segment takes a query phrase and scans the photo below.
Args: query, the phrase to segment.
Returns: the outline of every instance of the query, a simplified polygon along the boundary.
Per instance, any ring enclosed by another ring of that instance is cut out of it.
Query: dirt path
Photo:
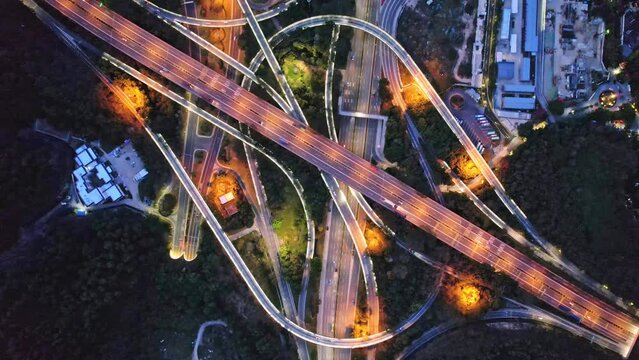
[[[466,24],[464,30],[464,38],[463,43],[461,48],[456,48],[458,57],[453,69],[453,76],[457,82],[464,83],[470,83],[472,79],[465,77],[459,76],[459,68],[461,64],[465,62],[468,54],[467,51],[467,42],[469,37],[473,35],[475,30],[473,25],[474,25],[473,19],[474,17],[475,11],[472,12],[474,13],[470,15],[465,12],[462,18],[462,22]]]

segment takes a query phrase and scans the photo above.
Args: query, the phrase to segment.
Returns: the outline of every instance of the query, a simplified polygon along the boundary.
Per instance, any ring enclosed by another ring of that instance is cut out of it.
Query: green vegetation
[[[632,55],[628,58],[623,74],[625,82],[626,81],[630,84],[632,93],[635,99],[639,99],[639,71],[635,70],[639,68],[639,50],[631,54]],[[635,100],[635,106],[639,108],[639,100]]]
[[[400,334],[386,342],[378,346],[376,350],[376,359],[381,360],[395,360],[400,352],[426,331],[440,323],[450,319],[449,311],[449,307],[442,301],[441,297],[436,300],[425,314],[413,325]],[[365,353],[358,357],[353,357],[353,359],[366,359]]]
[[[308,296],[308,294],[319,294],[320,282],[322,266],[320,250],[319,245],[315,252],[315,256],[311,259],[310,266],[311,266],[307,291],[307,301],[305,321],[308,329],[316,328],[319,308],[321,301],[319,296]],[[323,237],[317,239],[318,243],[322,241]]]
[[[381,78],[379,81],[378,86],[378,91],[379,97],[383,103],[386,103],[391,101],[393,96],[391,90],[390,92],[389,84],[389,80],[385,78]]]
[[[387,126],[385,136],[385,142],[384,153],[388,160],[392,162],[397,162],[405,158],[410,146],[410,141],[406,132],[406,125],[404,120],[401,115],[399,108],[394,107],[385,112],[388,117]],[[383,87],[380,86],[380,94],[382,91]]]
[[[275,231],[278,237],[283,243],[279,250],[279,255],[284,275],[296,294],[300,289],[306,250],[307,229],[304,215],[302,205],[294,188],[281,172],[277,173],[269,173],[265,177],[264,166],[264,162],[260,162],[260,167],[262,178],[273,219],[272,224]],[[270,176],[279,177],[279,181],[270,180]]]
[[[322,223],[327,202],[330,196],[321,179],[319,171],[314,167],[297,157],[292,157],[288,151],[278,147],[271,147],[274,156],[293,170],[294,176],[299,181],[304,189],[304,197],[312,217],[316,224]],[[285,193],[282,189],[282,184],[289,184],[289,181],[277,166],[273,164],[268,160],[258,155],[260,167],[260,177],[266,189],[270,208],[275,209],[282,207],[286,200],[286,196],[293,196],[297,199],[296,193]]]
[[[462,215],[467,220],[485,230],[488,231],[501,239],[505,239],[508,237],[502,235],[499,228],[487,217],[464,195],[453,192],[449,192],[445,194],[446,207],[455,212]],[[493,192],[489,187],[486,191]],[[477,196],[481,198],[481,193]]]
[[[158,208],[161,215],[166,217],[171,215],[175,209],[175,208],[177,204],[177,199],[175,195],[171,193],[166,193],[160,200],[158,204]]]
[[[26,130],[16,137],[6,138],[0,138],[0,187],[4,193],[0,200],[0,224],[2,224],[2,234],[0,238],[0,253],[9,248],[18,240],[20,227],[26,225],[35,220],[55,205],[63,197],[65,185],[69,179],[73,164],[73,151],[64,143]]]
[[[279,298],[277,292],[277,286],[272,264],[269,258],[265,244],[263,239],[258,232],[253,232],[233,242],[238,251],[265,293],[274,304],[279,308]]]
[[[127,317],[122,308],[141,310],[140,298],[144,295],[137,287],[143,279],[148,277],[151,264],[157,260],[166,230],[164,226],[153,218],[145,218],[127,211],[98,213],[86,219],[67,217],[51,225],[51,230],[46,236],[46,245],[31,258],[10,270],[2,272],[0,304],[5,311],[0,320],[3,331],[0,335],[0,341],[5,345],[0,350],[0,357],[34,359],[82,358],[91,353],[97,357],[110,353],[108,357],[127,358],[150,344],[132,343],[133,337],[123,336],[115,331],[121,326],[130,334],[139,332],[141,324],[133,317]],[[126,307],[119,303],[126,300],[132,307]]]
[[[303,61],[297,60],[290,58],[286,58],[282,64],[282,68],[287,79],[292,89],[297,89],[305,87],[310,88],[311,74],[310,70]]]
[[[142,200],[149,200],[153,201],[157,196],[157,191],[155,188],[155,181],[148,176],[141,180],[138,184],[138,191],[139,195]]]
[[[284,71],[292,85],[296,97],[311,127],[327,136],[323,94],[325,67],[327,59],[327,50],[331,35],[332,27],[320,27],[299,32],[296,37],[283,42],[281,46],[276,50],[276,55],[284,65]],[[270,149],[274,157],[280,160],[287,168],[291,169],[304,188],[304,196],[312,217],[317,224],[322,223],[326,202],[329,197],[317,169],[298,157],[293,157],[285,150],[262,137],[257,133],[254,137],[259,140]],[[288,190],[283,190],[282,184],[289,184],[287,180],[278,168],[269,161],[258,156],[260,163],[260,171],[261,179],[267,191],[269,206],[274,210],[274,218],[278,219],[277,210],[285,208],[284,204],[297,197],[293,188],[287,185]],[[299,202],[295,199],[295,221],[288,221],[289,224],[298,223],[304,224],[303,216]],[[297,246],[290,246],[291,251],[296,252]],[[291,218],[291,214],[283,216]],[[282,223],[283,227],[290,226]]]
[[[251,205],[244,199],[238,203],[238,212],[230,217],[224,217],[218,210],[216,206],[209,206],[216,217],[225,231],[230,232],[238,231],[252,226],[254,221],[254,214]]]
[[[590,18],[600,17],[604,20],[606,28],[606,33],[599,36],[605,36],[604,41],[603,61],[606,67],[613,68],[617,67],[621,60],[621,51],[620,42],[621,34],[620,21],[626,8],[628,1],[622,0],[594,0],[591,4],[591,8],[589,14]]]
[[[528,140],[510,159],[505,171],[504,182],[508,191],[546,238],[563,249],[565,254],[594,278],[608,284],[613,292],[628,299],[639,299],[639,293],[636,278],[628,269],[633,268],[639,259],[639,249],[634,245],[639,236],[639,224],[636,219],[636,209],[639,203],[639,189],[634,185],[639,179],[639,144],[621,132],[608,127],[581,120],[569,123],[560,123],[551,125],[542,130],[532,131],[528,128],[522,129]]]
[[[213,132],[214,127],[210,122],[198,117],[198,132],[197,130],[198,135],[205,136],[211,136]]]
[[[409,109],[416,126],[423,138],[427,140],[432,147],[429,151],[433,151],[436,157],[448,160],[452,154],[462,147],[461,145],[444,120],[434,107],[430,106],[417,106]]]
[[[552,328],[545,328],[532,325],[517,325],[523,330],[515,331],[508,329],[501,329],[481,324],[470,324],[454,330],[437,338],[431,343],[423,347],[413,355],[414,359],[428,358],[433,359],[460,360],[470,359],[477,360],[509,359],[528,360],[551,360],[574,359],[577,353],[579,359],[588,360],[607,360],[620,359],[618,355],[590,344],[588,340],[574,336],[566,332]]]
[[[385,324],[389,327],[394,327],[418,309],[426,300],[435,283],[438,271],[423,263],[397,245],[395,241],[390,241],[391,245],[382,256],[371,256],[376,274],[381,310],[384,315]],[[374,210],[379,214],[386,225],[396,232],[397,238],[401,239],[411,247],[419,251],[423,251],[435,256],[447,256],[449,248],[442,245],[438,240],[407,222],[398,216],[376,204],[372,204]]]
[[[407,132],[407,124],[398,107],[393,106],[389,103],[392,96],[386,79],[380,79],[379,93],[386,99],[382,107],[384,115],[388,116],[385,138],[385,155],[388,160],[397,164],[397,167],[387,169],[387,172],[423,193],[428,193],[430,190],[423,176],[423,171],[419,163],[418,155],[412,145]],[[439,168],[433,165],[435,160],[433,145],[442,146],[443,141],[451,141],[443,136],[450,135],[450,130],[445,134],[446,129],[441,129],[442,124],[446,126],[442,119],[434,109],[425,110],[425,106],[421,105],[409,111],[418,130],[424,139],[430,139],[431,135],[436,140],[443,139],[435,144],[431,142],[422,142],[422,146],[426,145],[424,149],[427,160],[435,170]],[[436,135],[434,129],[442,133],[441,138]],[[435,173],[437,182],[439,173]]]
[[[299,2],[295,5],[291,6],[286,12],[286,16],[282,16],[279,18],[283,26],[289,25],[297,21],[313,16],[332,14],[346,15],[353,16],[355,12],[355,0],[308,0],[310,1]]]
[[[324,112],[324,92],[325,70],[328,59],[328,49],[331,37],[332,27],[323,26],[298,32],[295,37],[285,41],[275,50],[275,54],[283,65],[283,71],[292,88],[296,98],[311,127],[327,136],[326,122]]]
[[[407,7],[403,13],[398,24],[397,38],[430,78],[434,80],[434,87],[445,90],[454,80],[452,76],[453,67],[458,56],[456,48],[460,48],[464,41],[464,29],[465,25],[462,21],[464,10],[463,0],[451,0],[453,1],[437,2],[427,5],[425,1],[417,3],[416,8]]]
[[[35,252],[12,265],[3,264],[0,280],[0,305],[4,309],[0,321],[0,343],[0,359],[44,359],[127,359],[184,358],[191,355],[191,345],[200,323],[213,319],[226,320],[235,335],[232,339],[237,358],[245,359],[277,357],[280,350],[277,326],[267,319],[241,282],[220,248],[215,247],[211,232],[205,231],[198,259],[189,263],[171,260],[165,252],[167,226],[153,217],[146,217],[128,210],[112,210],[93,214],[87,218],[65,217],[55,221]]]
[[[111,148],[122,143],[127,137],[132,140],[146,167],[150,174],[145,182],[149,184],[147,194],[153,195],[168,177],[168,166],[155,147],[141,131],[132,122],[129,116],[111,107],[111,98],[105,95],[109,93],[80,59],[63,45],[25,6],[18,2],[11,2],[0,15],[0,32],[6,35],[0,39],[0,49],[12,49],[4,52],[0,60],[0,64],[4,70],[0,76],[0,100],[4,105],[2,129],[10,134],[31,125],[35,118],[44,118],[53,126],[59,129],[69,130],[75,135],[90,140],[100,140],[104,148]],[[166,119],[173,118],[174,113],[164,100],[149,90],[146,94],[148,102],[150,121],[161,123]],[[30,41],[23,41],[26,37]]]
[[[281,263],[283,273],[286,280],[290,285],[295,295],[298,295],[301,289],[301,283],[303,275],[304,263],[305,257],[303,252],[290,246],[294,245],[286,242],[279,248],[279,256]]]
[[[386,326],[391,327],[396,326],[421,307],[432,290],[436,281],[437,272],[412,256],[394,243],[392,244],[384,256],[371,256],[377,276],[378,293],[382,301],[380,301],[381,311],[384,315]]]
[[[14,131],[32,125],[34,118],[45,118],[54,127],[71,131],[90,140],[100,138],[105,144],[119,144],[125,136],[128,126],[121,121],[117,121],[111,113],[100,106],[98,87],[99,82],[79,58],[64,46],[53,33],[40,22],[25,6],[18,2],[13,2],[0,14],[0,29],[4,35],[0,41],[0,48],[3,52],[0,62],[4,70],[0,76],[0,99],[4,107],[2,127],[7,131]],[[27,38],[31,41],[22,41]]]
[[[245,59],[244,63],[247,64],[252,60],[260,49],[259,45],[256,40],[248,24],[243,26],[242,31],[238,38],[238,46],[243,50],[245,55]]]

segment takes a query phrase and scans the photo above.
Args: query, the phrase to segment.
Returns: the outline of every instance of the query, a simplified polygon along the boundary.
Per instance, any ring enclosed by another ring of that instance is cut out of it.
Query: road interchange
[[[284,147],[321,169],[331,174],[380,204],[398,213],[417,226],[433,234],[441,240],[477,261],[487,263],[511,276],[524,288],[552,306],[557,307],[564,303],[570,304],[573,313],[580,316],[583,324],[615,341],[625,344],[623,355],[627,356],[635,342],[638,330],[636,320],[578,289],[561,278],[528,259],[524,255],[376,168],[299,123],[293,118],[213,72],[114,13],[109,13],[88,1],[47,0],[47,2],[71,19],[124,53],[182,87],[191,90],[227,114],[277,142]],[[298,327],[293,327],[295,335],[307,337],[309,331],[299,331]],[[368,342],[357,339],[341,339],[355,341],[357,348]],[[286,329],[293,330],[288,322],[280,322]],[[306,340],[319,341],[316,334]]]
[[[402,62],[415,79],[420,87],[429,98],[434,99],[433,103],[454,133],[470,154],[477,151],[465,132],[461,127],[443,101],[432,87],[412,58],[393,37],[380,28],[361,19],[338,15],[323,15],[304,19],[291,24],[274,35],[268,41],[273,47],[285,39],[289,34],[297,30],[331,24],[351,27],[372,34],[382,41],[385,46],[386,52],[382,52],[383,66],[390,76],[391,85],[399,83],[397,61],[393,62],[388,59],[388,51],[392,51]],[[486,179],[497,182],[498,186],[491,184],[500,200],[546,253],[542,258],[568,274],[581,283],[613,302],[618,306],[627,309],[623,300],[613,294],[591,278],[563,256],[556,247],[540,236],[522,211],[506,193],[503,187],[490,167],[480,154],[477,158],[470,157],[474,163],[481,162],[478,167]],[[264,59],[264,53],[258,52],[250,64],[250,69],[256,69]],[[523,239],[527,247],[535,248],[536,246],[518,234],[517,239]],[[408,127],[412,139],[416,136],[414,127]],[[385,15],[382,19],[383,24],[387,24],[389,16]],[[432,178],[428,176],[430,187],[435,187]],[[388,3],[389,5],[402,3],[397,1]],[[387,12],[399,11],[395,7]],[[425,173],[430,172],[427,167],[423,168]],[[437,195],[438,188],[432,192]],[[399,18],[397,13],[394,19]],[[399,92],[392,90],[394,94]],[[411,120],[408,115],[407,120]],[[423,89],[432,89],[428,91]]]
[[[270,155],[250,139],[220,119],[202,110],[185,98],[168,89],[150,77],[139,72],[123,62],[104,52],[102,58],[121,70],[142,82],[197,115],[205,119],[226,132],[269,157]],[[50,26],[58,36],[81,57],[104,83],[114,92],[142,124],[144,121],[135,110],[135,106],[120,88],[114,86],[102,71],[95,66],[78,45],[90,47],[93,52],[99,52],[95,48],[74,34],[70,34],[65,28],[30,0],[23,0],[25,4],[34,10],[39,18]],[[426,299],[421,308],[410,316],[391,332],[377,335],[384,335],[382,340],[378,339],[376,343],[388,340],[392,337],[400,334],[414,324],[429,309],[438,294],[436,289]],[[176,157],[160,136],[153,134],[149,128],[145,127],[146,131],[172,166],[175,173],[185,182],[192,183],[187,172],[181,167]],[[224,234],[220,239],[223,245],[230,246],[230,241],[219,225],[213,228],[214,232],[219,232]],[[272,312],[275,307],[271,304],[265,307],[268,313],[276,319],[282,315],[277,312]],[[235,265],[247,272],[250,272],[243,261],[235,262],[236,258],[231,258]],[[201,196],[193,196],[192,200],[197,201]],[[207,208],[207,216],[213,216]],[[251,288],[250,278],[247,282]],[[256,285],[250,289],[254,289]]]
[[[247,17],[226,20],[204,19],[184,15],[167,10],[147,0],[132,0],[138,5],[147,9],[159,17],[187,25],[219,28],[241,26],[247,24]],[[264,21],[272,18],[287,10],[292,5],[296,4],[298,0],[288,0],[271,9],[256,15],[257,21]]]

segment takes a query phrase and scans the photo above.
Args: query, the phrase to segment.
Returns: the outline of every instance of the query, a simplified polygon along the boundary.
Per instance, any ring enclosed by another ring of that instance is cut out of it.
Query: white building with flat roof
[[[111,201],[116,201],[124,197],[124,195],[117,184],[110,184],[109,183],[110,187],[102,192],[102,196],[103,195],[105,199],[110,197]]]
[[[115,183],[112,175],[113,171],[111,167],[101,162],[92,148],[86,145],[82,145],[75,150],[76,155],[75,160],[77,167],[73,172],[75,187],[82,203],[86,206],[97,205],[105,201],[116,201],[123,198],[124,194],[120,187]]]
[[[148,175],[148,171],[144,168],[143,168],[134,176],[134,180],[137,182],[141,181],[143,179]]]

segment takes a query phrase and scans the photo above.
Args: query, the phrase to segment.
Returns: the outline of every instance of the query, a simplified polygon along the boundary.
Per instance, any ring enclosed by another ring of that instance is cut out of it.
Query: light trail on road
[[[222,120],[202,110],[180,95],[168,89],[150,77],[139,72],[128,65],[106,53],[102,53],[102,58],[178,104],[201,117],[260,152],[269,158],[270,155],[248,138]],[[217,221],[207,207],[204,215],[223,246],[233,262],[260,304],[278,323],[285,327],[293,324],[281,314],[268,299],[255,280],[250,276],[250,272],[237,253],[229,249],[235,249],[229,239],[219,225],[215,226],[211,225]],[[42,21],[49,25],[56,34],[61,37],[67,45],[77,52],[102,81],[111,87],[138,119],[143,122],[135,110],[130,99],[118,88],[112,87],[112,85],[102,72],[87,58],[83,51],[77,44],[90,47],[92,51],[99,52],[95,48],[78,37],[71,34],[60,24],[30,0],[23,0],[24,4],[31,8]],[[417,321],[434,301],[436,294],[431,293],[422,307],[391,332],[387,331],[373,335],[367,338],[349,339],[334,339],[325,337],[309,340],[319,345],[347,348],[353,348],[371,346],[388,340],[404,331]],[[163,145],[163,140],[145,128],[147,132],[171,165],[173,169],[183,183],[195,187],[185,170],[181,167],[177,158],[168,147]],[[305,336],[312,334],[304,329],[288,329],[296,335],[308,340]],[[203,201],[198,191],[191,191],[189,195],[193,201]],[[298,330],[305,335],[301,336],[293,330]],[[357,345],[351,345],[355,340]],[[271,159],[277,164],[277,160]]]
[[[132,1],[159,17],[163,17],[183,24],[196,26],[220,28],[240,26],[247,24],[247,18],[240,18],[224,20],[208,19],[202,19],[200,18],[187,16],[164,9],[157,5],[147,0],[134,0]],[[287,10],[292,5],[296,4],[298,0],[288,0],[271,9],[256,15],[257,21],[264,21],[272,18]]]
[[[46,0],[67,17],[129,56],[178,85],[193,92],[232,117],[278,143],[285,148],[391,210],[476,261],[488,264],[512,277],[524,289],[554,307],[569,306],[571,313],[580,317],[582,324],[624,345],[623,356],[627,356],[634,345],[639,329],[636,320],[598,299],[586,293],[476,226],[380,170],[297,121],[297,120],[194,60],[118,15],[89,1],[71,0]],[[316,342],[319,336],[284,321],[277,322],[300,337]],[[346,346],[355,347],[368,342],[359,339]],[[255,280],[250,273],[242,276]],[[228,256],[234,256],[233,252],[227,251]],[[336,339],[326,339],[329,344]],[[199,208],[206,205],[197,204]]]

